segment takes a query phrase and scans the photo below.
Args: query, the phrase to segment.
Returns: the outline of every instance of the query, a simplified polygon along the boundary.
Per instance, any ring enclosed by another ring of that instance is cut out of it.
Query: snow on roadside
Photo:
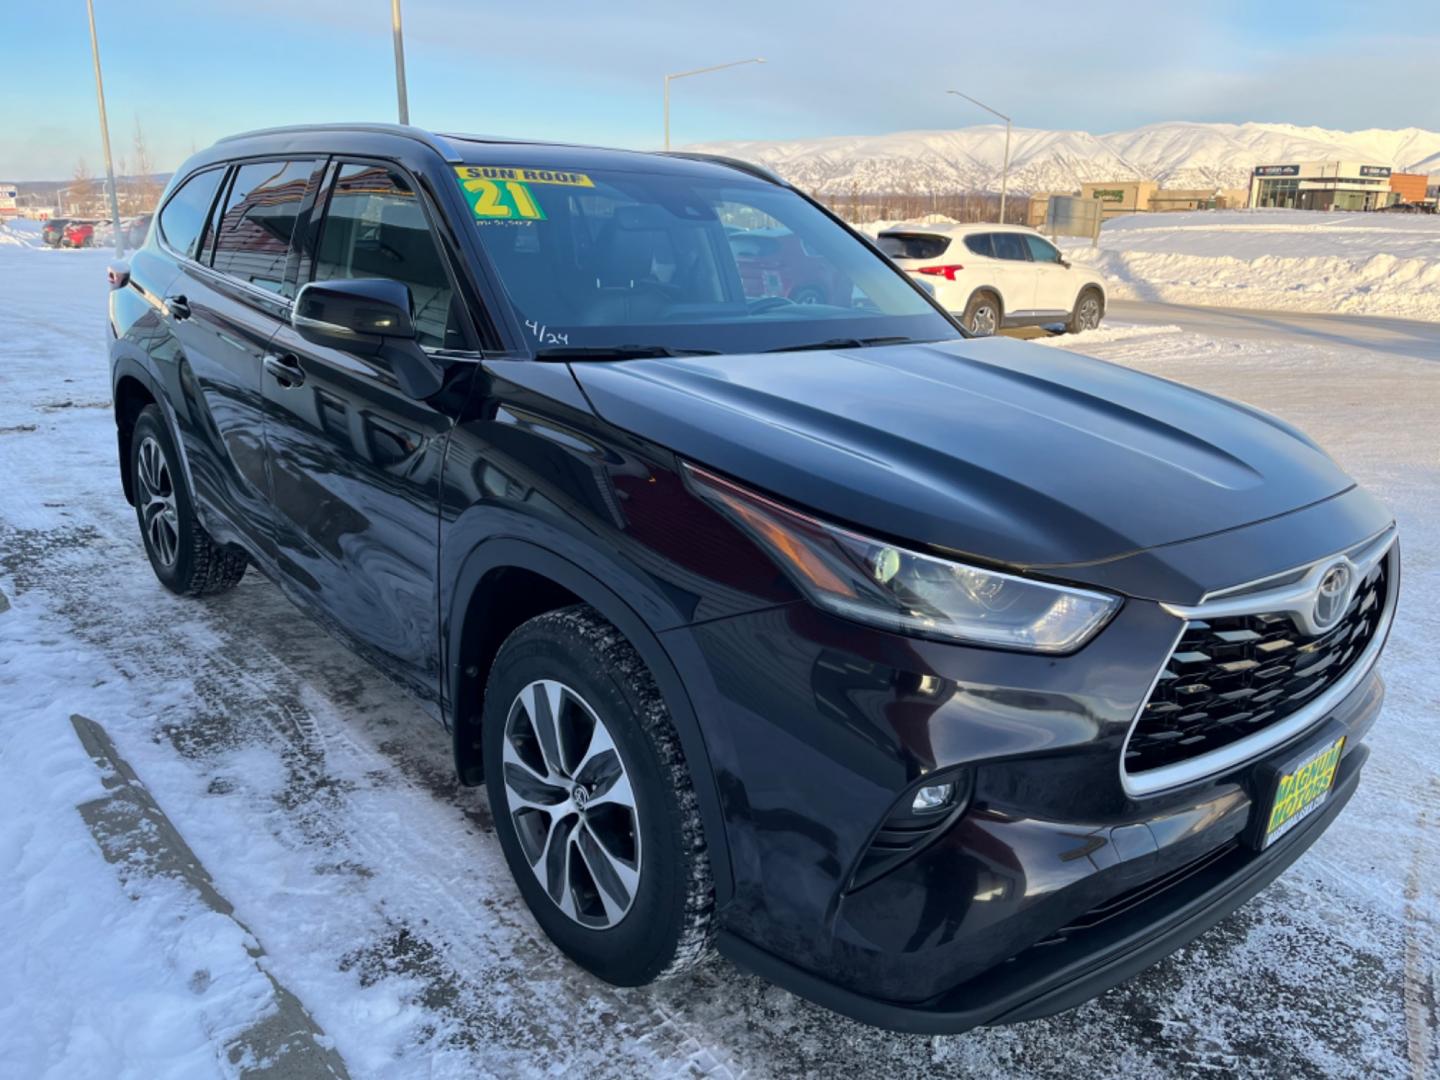
[[[1094,268],[1106,277],[1112,297],[1177,303],[1269,310],[1296,310],[1440,320],[1440,216],[1268,211],[1135,214],[1106,222],[1096,249],[1083,240],[1061,239],[1061,246],[1073,262]]]

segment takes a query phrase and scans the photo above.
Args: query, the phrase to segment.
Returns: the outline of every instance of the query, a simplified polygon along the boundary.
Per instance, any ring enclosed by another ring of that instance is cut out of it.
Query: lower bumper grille
[[[1131,775],[1175,764],[1213,752],[1286,719],[1346,674],[1376,636],[1389,600],[1391,570],[1387,558],[1378,561],[1359,585],[1344,616],[1331,630],[1310,637],[1300,633],[1291,617],[1276,613],[1244,614],[1188,622],[1132,732],[1124,756],[1124,769]]]

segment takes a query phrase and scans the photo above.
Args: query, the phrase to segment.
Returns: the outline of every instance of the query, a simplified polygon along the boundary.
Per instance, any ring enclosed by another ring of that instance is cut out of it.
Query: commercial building
[[[1103,205],[1103,214],[1106,219],[1120,215],[1151,210],[1151,199],[1158,189],[1156,181],[1135,180],[1108,182],[1089,182],[1082,184],[1081,197],[1098,199]]]
[[[1250,206],[1264,208],[1288,208],[1310,210],[1373,210],[1391,203],[1391,167],[1371,163],[1336,161],[1258,165],[1253,169],[1250,192]]]
[[[1392,172],[1389,179],[1390,190],[1399,197],[1393,201],[1410,204],[1426,202],[1429,178],[1428,174],[1404,173]]]

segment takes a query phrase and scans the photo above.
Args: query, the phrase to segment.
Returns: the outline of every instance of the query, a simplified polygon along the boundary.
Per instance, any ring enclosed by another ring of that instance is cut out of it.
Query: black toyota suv
[[[563,952],[605,981],[637,985],[694,965],[713,949],[806,997],[880,1026],[929,1033],[1042,1016],[1087,999],[1185,944],[1269,883],[1326,829],[1356,788],[1383,692],[1375,667],[1395,610],[1400,565],[1392,516],[1303,434],[1267,414],[1115,365],[1007,339],[971,340],[921,289],[822,207],[771,174],[734,160],[453,136],[385,126],[316,126],[223,139],[176,171],[144,247],[111,272],[110,347],[121,475],[156,576],[177,594],[218,593],[253,567],[416,696],[450,734],[460,784],[486,784],[500,846],[537,923]],[[789,268],[748,265],[752,229],[826,273],[827,296],[805,304],[785,295]]]

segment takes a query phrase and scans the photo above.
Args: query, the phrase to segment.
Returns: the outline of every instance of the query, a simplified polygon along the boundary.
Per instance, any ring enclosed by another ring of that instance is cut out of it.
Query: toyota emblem
[[[1315,597],[1312,619],[1315,626],[1321,630],[1327,630],[1339,621],[1347,608],[1350,595],[1353,573],[1348,563],[1340,562],[1329,567],[1322,576]]]

